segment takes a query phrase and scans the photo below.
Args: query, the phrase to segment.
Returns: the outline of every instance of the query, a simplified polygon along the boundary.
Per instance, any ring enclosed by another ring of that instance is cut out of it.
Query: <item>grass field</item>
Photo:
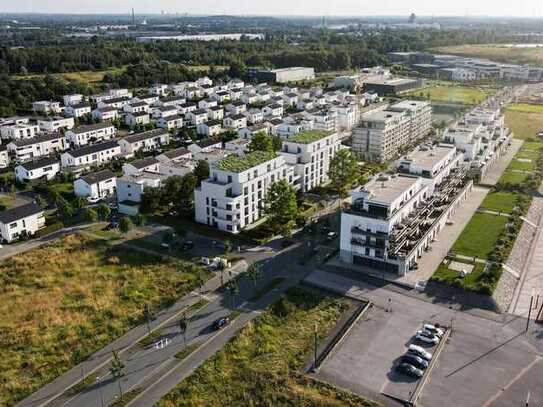
[[[472,257],[474,256],[483,259],[487,258],[492,252],[495,246],[499,236],[504,229],[508,218],[490,214],[480,213],[476,213],[467,225],[453,246],[452,251],[456,253]]]
[[[318,336],[323,339],[337,322],[348,305],[341,300],[333,298],[324,298],[295,287],[287,292],[285,297],[269,309],[256,320],[244,328],[239,335],[227,344],[211,359],[198,368],[191,376],[180,383],[158,403],[158,407],[191,406],[374,406],[375,404],[354,395],[298,377],[295,374],[304,364],[312,349],[314,326],[318,326]]]
[[[511,129],[515,138],[524,140],[536,137],[539,132],[543,130],[543,106],[539,106],[526,104],[518,104],[507,107],[505,114],[506,125]]]
[[[457,103],[468,104],[476,104],[480,103],[487,98],[488,94],[487,92],[475,87],[453,86],[443,86],[439,85],[416,90],[405,95],[410,96],[422,97],[433,101]]]
[[[481,205],[481,208],[488,210],[500,212],[510,213],[515,206],[517,200],[517,196],[515,193],[507,192],[492,192],[487,195],[485,199]]]
[[[199,271],[190,264],[163,260],[133,250],[129,251],[102,241],[79,235],[71,235],[51,245],[22,254],[0,263],[0,346],[2,357],[0,361],[0,405],[8,407],[64,372],[140,322],[145,303],[156,310],[174,302],[177,298],[194,288],[196,276]]]
[[[106,70],[94,71],[82,71],[62,73],[52,74],[52,76],[63,79],[69,82],[81,82],[91,84],[102,82],[106,74],[110,73],[113,74],[120,74],[126,67],[119,67]],[[19,75],[13,76],[17,79],[25,79],[44,78],[46,74],[31,74],[29,75]]]
[[[488,44],[470,45],[466,44],[464,45],[440,47],[433,50],[438,53],[459,55],[464,56],[485,58],[501,62],[524,64],[528,64],[543,65],[543,48],[514,48],[508,47],[498,44]]]
[[[508,183],[511,184],[522,184],[526,179],[528,175],[528,173],[515,172],[506,170],[503,174],[499,180],[499,183],[504,184]]]
[[[458,287],[468,291],[476,292],[487,295],[491,294],[494,290],[501,274],[501,269],[497,268],[493,268],[485,272],[485,265],[480,263],[475,263],[472,272],[463,277],[461,275],[458,271],[453,270],[448,267],[449,263],[447,258],[438,268],[430,280],[436,281]]]
[[[535,169],[536,165],[535,160],[529,161],[521,161],[515,158],[516,159],[513,159],[508,167],[508,169],[514,170],[527,171],[532,171]]]

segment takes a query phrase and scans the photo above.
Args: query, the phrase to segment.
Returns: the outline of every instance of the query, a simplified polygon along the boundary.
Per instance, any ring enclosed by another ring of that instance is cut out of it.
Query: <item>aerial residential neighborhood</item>
[[[541,251],[543,247],[543,70],[541,18],[517,5],[435,4],[387,2],[363,13],[347,3],[278,4],[179,4],[166,0],[147,5],[133,4],[53,4],[47,0],[40,4],[6,4],[0,11],[0,300],[0,406],[37,407],[259,406],[472,407],[543,406],[543,283]]]

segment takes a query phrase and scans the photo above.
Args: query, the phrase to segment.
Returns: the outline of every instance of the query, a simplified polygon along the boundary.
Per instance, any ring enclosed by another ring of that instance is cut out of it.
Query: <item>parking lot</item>
[[[424,347],[430,353],[435,352],[435,346],[424,345],[413,339],[417,329],[421,329],[422,321],[417,318],[406,318],[401,314],[393,311],[388,313],[384,308],[374,307],[369,309],[360,321],[353,328],[348,337],[325,363],[320,368],[318,377],[342,387],[347,388],[359,394],[365,394],[372,398],[394,405],[393,398],[408,401],[414,392],[419,380],[398,372],[395,368],[411,343]]]
[[[403,405],[396,399],[407,400],[416,389],[417,380],[395,373],[393,367],[411,342],[413,335],[423,322],[438,322],[443,325],[453,325],[450,337],[446,341],[420,393],[417,405],[427,407],[467,407],[523,405],[530,391],[530,406],[543,406],[543,388],[541,379],[543,371],[543,327],[532,323],[527,334],[525,319],[507,315],[461,312],[383,288],[379,288],[335,274],[318,270],[306,278],[306,282],[350,297],[372,301],[377,305],[359,320],[344,340],[336,348],[321,366],[317,377],[330,383],[381,402],[387,406]],[[391,312],[384,311],[391,298]],[[426,348],[433,353],[434,349]]]

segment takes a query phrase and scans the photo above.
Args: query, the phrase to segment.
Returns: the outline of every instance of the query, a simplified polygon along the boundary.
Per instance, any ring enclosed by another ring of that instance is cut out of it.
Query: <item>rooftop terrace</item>
[[[333,132],[325,131],[317,131],[309,131],[301,133],[289,138],[288,141],[303,144],[309,144],[317,141],[329,136],[333,134]]]
[[[274,151],[273,153],[260,151],[256,151],[243,156],[231,155],[226,158],[219,161],[215,164],[215,167],[220,170],[233,172],[238,173],[248,170],[252,168],[268,161],[272,160],[277,157],[276,153]]]

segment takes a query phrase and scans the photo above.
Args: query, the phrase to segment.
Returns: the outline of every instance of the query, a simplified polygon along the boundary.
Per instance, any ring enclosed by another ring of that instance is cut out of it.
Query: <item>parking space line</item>
[[[536,355],[535,359],[528,365],[524,368],[505,386],[501,389],[492,397],[484,403],[483,407],[489,407],[507,390],[519,380],[536,364],[542,359],[539,355]]]

